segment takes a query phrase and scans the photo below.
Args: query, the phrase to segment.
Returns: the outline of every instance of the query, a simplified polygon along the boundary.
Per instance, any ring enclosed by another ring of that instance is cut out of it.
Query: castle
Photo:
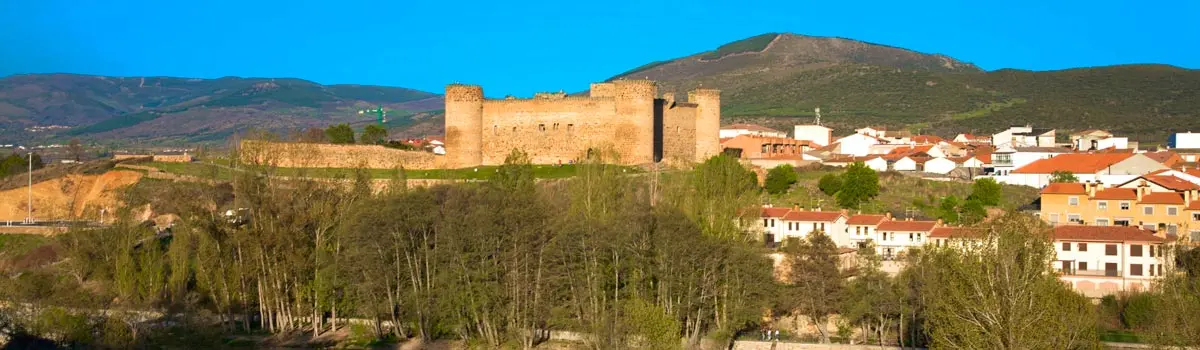
[[[591,84],[589,97],[568,96],[563,93],[540,93],[529,99],[485,99],[480,85],[448,84],[445,95],[445,128],[446,168],[456,168],[501,164],[513,149],[524,150],[535,164],[564,164],[609,147],[620,157],[615,162],[629,165],[646,164],[665,160],[700,162],[720,152],[719,141],[720,94],[716,89],[698,89],[688,92],[688,102],[677,102],[673,92],[659,97],[655,82],[646,80],[617,80],[612,82]]]

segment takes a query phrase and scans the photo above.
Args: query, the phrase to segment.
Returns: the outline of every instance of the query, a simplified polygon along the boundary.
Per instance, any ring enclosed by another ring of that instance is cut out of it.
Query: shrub
[[[843,184],[842,177],[831,173],[823,175],[819,180],[818,185],[819,190],[820,190],[827,195],[833,196],[842,189]]]
[[[797,183],[798,177],[793,167],[787,164],[783,164],[771,169],[768,173],[765,181],[764,186],[768,193],[775,194],[781,194],[787,192],[793,184]]]
[[[1125,306],[1121,313],[1121,317],[1122,321],[1127,328],[1136,329],[1149,325],[1154,317],[1157,300],[1154,294],[1144,293],[1137,293],[1129,296],[1125,302]]]

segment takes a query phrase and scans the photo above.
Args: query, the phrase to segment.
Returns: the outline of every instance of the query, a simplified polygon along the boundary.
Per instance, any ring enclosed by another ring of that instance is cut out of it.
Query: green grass
[[[1131,343],[1141,343],[1140,337],[1136,334],[1130,331],[1114,330],[1108,330],[1100,332],[1099,339],[1104,342]]]
[[[780,34],[776,33],[768,33],[755,36],[723,45],[719,46],[717,50],[709,52],[701,56],[700,59],[705,60],[712,60],[721,58],[729,55],[748,52],[758,52],[763,50]]]
[[[33,249],[51,242],[50,238],[41,235],[23,234],[4,234],[0,236],[0,257],[7,256],[19,256],[28,252]]]
[[[1010,108],[1016,105],[1027,103],[1027,100],[1023,98],[1014,98],[999,102],[991,102],[979,109],[969,111],[960,113],[956,113],[951,116],[951,119],[956,120],[960,120],[984,117],[1003,109]]]
[[[232,179],[233,171],[227,168],[199,162],[184,163],[150,162],[141,165],[153,167],[168,173],[227,181]],[[483,166],[475,168],[453,169],[405,170],[407,179],[443,179],[486,180],[497,171],[498,166]],[[355,169],[345,168],[275,168],[275,174],[280,176],[324,178],[353,178]],[[533,169],[535,178],[551,179],[571,177],[576,174],[577,169],[576,165],[534,165]],[[393,177],[393,171],[389,169],[366,169],[371,177],[377,179],[389,179]],[[633,167],[625,167],[626,172],[637,172],[641,170]]]
[[[151,111],[137,113],[113,117],[91,125],[70,130],[67,134],[71,136],[104,132],[128,127],[159,118],[163,113]]]

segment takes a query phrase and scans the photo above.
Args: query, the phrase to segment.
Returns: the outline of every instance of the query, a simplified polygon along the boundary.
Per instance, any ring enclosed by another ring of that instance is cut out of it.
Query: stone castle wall
[[[195,158],[188,154],[168,155],[135,154],[113,154],[113,160],[117,160],[144,159],[159,162],[179,162],[184,163],[193,161]]]
[[[586,156],[587,149],[603,147],[613,141],[614,125],[618,118],[615,112],[614,98],[566,97],[558,99],[543,98],[484,101],[483,109],[482,164],[490,165],[502,164],[509,153],[514,149],[521,149],[528,153],[533,163],[548,164],[568,163]]]
[[[662,156],[664,160],[692,162],[696,157],[696,122],[695,117],[698,108],[694,103],[674,102],[670,99],[663,101],[662,138]]]
[[[301,143],[285,143],[247,140],[240,143],[239,153],[243,161],[260,163],[289,168],[352,168],[361,167],[373,169],[393,169],[401,167],[408,169],[434,169],[446,167],[444,158],[428,152],[401,150],[374,145],[344,145]]]

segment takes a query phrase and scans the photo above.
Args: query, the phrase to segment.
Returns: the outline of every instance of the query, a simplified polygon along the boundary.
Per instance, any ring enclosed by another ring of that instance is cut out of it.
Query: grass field
[[[185,163],[148,162],[142,165],[156,168],[169,173],[221,180],[232,180],[233,171],[227,167],[198,162]],[[474,168],[454,169],[405,170],[406,177],[410,179],[450,179],[483,180],[487,179],[497,171],[498,166],[482,166]],[[294,177],[335,178],[349,178],[354,176],[354,169],[344,168],[276,168],[276,175]],[[535,178],[564,178],[574,176],[577,170],[575,165],[535,165],[533,170]],[[389,169],[366,169],[372,178],[381,179],[394,178],[394,171]],[[627,167],[626,172],[636,172],[641,170],[631,167]]]
[[[21,234],[4,234],[0,236],[0,258],[5,257],[19,256],[35,248],[50,242],[50,238],[41,235]]]
[[[972,184],[965,182],[935,181],[897,174],[879,173],[879,181],[881,192],[877,197],[860,208],[863,213],[877,213],[890,212],[897,216],[908,217],[914,209],[917,218],[930,218],[937,201],[946,196],[953,195],[963,201],[971,192]],[[820,169],[798,169],[798,181],[791,191],[780,195],[765,195],[768,202],[776,206],[789,206],[798,205],[803,208],[819,207],[823,210],[838,210],[836,199],[821,192],[817,187],[820,177],[826,174],[841,174],[844,170],[835,168],[824,168]],[[1002,198],[1001,207],[1014,208],[1031,202],[1038,197],[1038,189],[1022,186],[1002,185]]]

